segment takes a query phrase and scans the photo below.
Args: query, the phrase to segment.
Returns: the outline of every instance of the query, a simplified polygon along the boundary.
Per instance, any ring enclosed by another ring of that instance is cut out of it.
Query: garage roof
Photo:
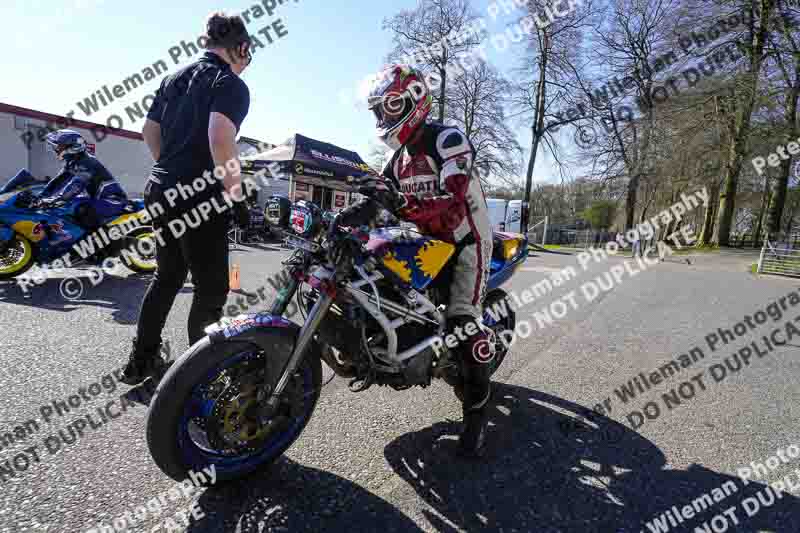
[[[45,121],[49,125],[51,124],[57,128],[68,128],[72,127],[103,132],[109,134],[136,140],[143,140],[141,133],[122,129],[111,128],[107,126],[95,123],[80,120],[21,107],[7,104],[0,102],[0,113],[6,113]]]

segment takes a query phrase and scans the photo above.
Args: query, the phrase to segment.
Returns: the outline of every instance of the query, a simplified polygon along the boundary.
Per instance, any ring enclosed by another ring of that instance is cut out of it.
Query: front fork
[[[289,272],[291,281],[284,287],[279,290],[275,299],[270,309],[269,313],[274,316],[283,316],[289,304],[294,297],[300,285],[300,282],[297,278],[294,267],[288,270]]]
[[[291,377],[295,373],[307,350],[321,322],[324,318],[333,302],[333,298],[323,291],[310,311],[306,320],[298,334],[294,349],[277,383],[260,414],[266,418],[271,418],[279,404],[280,397],[287,385]],[[294,277],[292,282],[285,289],[280,291],[269,313],[279,316],[283,313],[299,287],[300,282]]]

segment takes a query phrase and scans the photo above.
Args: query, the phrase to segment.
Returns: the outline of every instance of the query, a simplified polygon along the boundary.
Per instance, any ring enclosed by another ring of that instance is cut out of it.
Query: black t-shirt
[[[250,98],[248,86],[230,68],[224,60],[215,54],[206,52],[199,61],[182,69],[162,82],[147,117],[161,125],[161,151],[159,159],[153,167],[152,174],[159,179],[163,188],[169,188],[179,182],[188,184],[208,170],[213,172],[214,164],[209,144],[208,133],[210,114],[216,112],[223,114],[233,122],[238,131],[249,110]],[[222,190],[221,182],[217,179],[218,189]]]

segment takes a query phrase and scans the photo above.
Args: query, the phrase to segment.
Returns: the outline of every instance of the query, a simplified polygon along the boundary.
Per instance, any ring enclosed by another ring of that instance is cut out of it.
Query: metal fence
[[[528,233],[529,241],[539,243],[543,242],[543,237],[546,244],[551,244],[579,248],[602,247],[608,242],[615,240],[616,234],[608,231],[586,230],[579,230],[552,228],[547,229],[546,238],[543,234],[544,228],[538,227]]]
[[[732,248],[752,248],[757,249],[762,247],[766,244],[766,239],[752,234],[743,234],[739,235],[730,235],[728,246]]]
[[[735,234],[730,236],[728,246],[734,248],[760,248],[766,245],[767,238],[763,237],[758,237],[750,233],[746,234]],[[782,232],[783,237],[779,237],[778,240],[789,245],[792,249],[800,249],[800,234],[796,233],[787,237]]]
[[[797,241],[794,238],[783,242],[775,242],[765,241],[758,264],[758,273],[778,275],[794,277],[800,277],[800,247],[796,246]]]

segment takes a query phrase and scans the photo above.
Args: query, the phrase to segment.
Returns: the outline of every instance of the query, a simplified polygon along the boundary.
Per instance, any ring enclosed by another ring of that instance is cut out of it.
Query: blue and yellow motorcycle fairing
[[[69,262],[77,257],[74,252],[70,255],[70,250],[87,232],[75,222],[74,211],[87,197],[79,196],[65,206],[43,210],[29,207],[31,202],[44,189],[44,183],[35,180],[28,172],[21,172],[0,190],[0,280],[11,279],[22,274],[34,265],[45,265],[60,259]],[[151,272],[155,270],[154,258],[138,253],[137,240],[154,239],[153,229],[145,224],[150,221],[142,201],[135,201],[130,203],[127,213],[104,222],[101,226],[107,234],[119,232],[123,237],[102,248],[94,241],[95,251],[102,252],[101,258],[120,254],[123,248],[131,249],[133,253],[122,253],[122,258],[127,267],[137,272]]]
[[[381,257],[383,270],[401,284],[419,291],[425,291],[446,266],[456,251],[455,245],[422,235],[412,230],[401,228],[383,228],[372,232],[367,246],[368,250]],[[528,247],[527,238],[518,234],[495,232],[493,236],[493,251],[487,288],[490,291],[499,287],[511,278],[528,257]]]

